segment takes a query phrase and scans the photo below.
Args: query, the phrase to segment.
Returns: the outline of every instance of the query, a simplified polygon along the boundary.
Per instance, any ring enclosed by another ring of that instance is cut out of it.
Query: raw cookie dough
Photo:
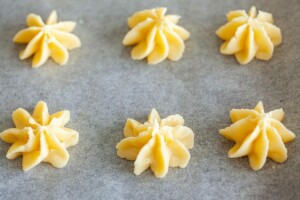
[[[187,40],[191,34],[186,30],[178,25],[177,24],[181,16],[175,15],[165,15],[167,8],[155,8],[153,9],[140,11],[132,15],[128,20],[128,24],[131,29],[127,34],[123,40],[123,45],[137,45],[131,50],[131,55],[132,59],[136,60],[140,60],[146,58],[147,56],[148,64],[157,64],[168,58],[173,61],[179,60],[182,56],[184,52],[185,48],[184,40]]]
[[[80,47],[81,43],[78,37],[71,33],[75,29],[76,23],[71,21],[57,22],[57,15],[56,11],[53,11],[48,18],[46,23],[43,22],[40,16],[31,13],[27,17],[27,26],[29,27],[20,31],[14,36],[13,41],[17,43],[23,43],[27,44],[25,50],[21,51],[19,56],[21,60],[26,59],[34,55],[32,62],[32,67],[37,68],[44,64],[50,56],[57,64],[64,65],[67,63],[69,56],[68,50],[74,49]]]
[[[77,144],[79,139],[79,134],[74,130],[64,127],[70,119],[70,111],[65,110],[49,115],[47,104],[41,101],[37,103],[32,116],[25,110],[21,108],[14,111],[12,115],[13,121],[16,127],[8,129],[0,133],[0,138],[7,143],[12,143],[12,145],[9,149],[6,156],[9,159],[13,159],[20,156],[23,156],[22,165],[25,172],[37,165],[42,161],[50,163],[55,167],[60,168],[64,167],[67,163],[69,159],[69,155],[66,148]]]
[[[256,9],[253,5],[248,14],[243,10],[235,10],[228,13],[227,16],[228,23],[218,29],[216,33],[219,37],[225,41],[221,47],[220,52],[227,55],[232,55],[234,54],[237,60],[241,64],[247,64],[255,57],[262,60],[270,60],[273,54],[274,47],[278,45],[282,42],[281,30],[273,24],[273,19],[272,14],[266,12],[260,11],[257,13]]]
[[[283,163],[287,158],[287,150],[284,143],[292,141],[295,137],[295,134],[288,130],[281,122],[284,117],[283,109],[278,109],[265,114],[262,102],[259,102],[254,109],[234,109],[230,111],[230,116],[233,123],[232,125],[219,131],[224,137],[235,142],[235,146],[230,149],[228,153],[228,158],[234,158],[248,156],[250,165],[253,170],[258,170],[262,168],[266,161],[267,157],[279,163]]]
[[[184,119],[178,114],[169,116],[162,120],[155,109],[152,109],[147,122],[142,124],[132,119],[127,120],[124,130],[125,139],[118,143],[116,147],[118,156],[130,160],[135,160],[134,165],[134,174],[139,175],[148,168],[150,167],[157,178],[162,178],[166,176],[169,167],[178,167],[185,168],[190,160],[190,154],[188,150],[193,148],[194,142],[194,134],[192,130],[184,125]]]

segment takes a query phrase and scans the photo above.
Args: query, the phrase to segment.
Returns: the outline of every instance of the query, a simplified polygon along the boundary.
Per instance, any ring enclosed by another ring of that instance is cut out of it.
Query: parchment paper
[[[21,107],[31,111],[40,99],[48,103],[50,113],[65,109],[71,110],[71,120],[67,126],[80,132],[80,141],[77,146],[69,148],[70,158],[68,165],[62,169],[57,169],[46,163],[39,165],[25,174],[21,169],[21,159],[7,160],[5,156],[10,145],[0,141],[0,199],[273,199],[300,199],[300,147],[299,143],[300,123],[300,49],[300,0],[249,1],[199,0],[146,1],[136,0],[83,0],[36,1],[30,0],[0,0],[0,131],[13,127],[11,115],[16,108]],[[195,132],[195,144],[189,165],[185,169],[171,168],[165,179],[157,179],[149,169],[140,176],[133,175],[133,162],[117,158],[115,146],[123,137],[122,130],[128,117],[144,122],[152,108],[156,108],[163,117],[177,113],[183,116],[187,125]],[[284,164],[278,164],[268,159],[262,170],[256,172],[251,170],[247,158],[229,159],[226,154],[233,144],[218,134],[218,130],[230,125],[229,110],[233,108],[253,108],[259,100],[263,100],[266,111],[283,108],[286,114],[284,125],[298,136],[293,142],[286,144],[289,158]],[[166,5],[169,14],[177,14],[182,17],[179,24],[191,32],[191,37],[186,43],[186,50],[182,59],[177,62],[165,61],[155,66],[148,66],[145,60],[133,61],[130,57],[131,48],[122,46],[122,40],[128,30],[127,19],[135,11]],[[222,42],[215,34],[216,30],[226,22],[226,12],[236,9],[249,9],[251,5],[273,14],[277,26],[281,28],[283,36],[283,44],[276,48],[272,60],[268,61],[254,60],[246,66],[239,65],[233,56],[227,56],[219,54],[219,48]],[[13,35],[26,26],[25,20],[27,15],[32,12],[41,15],[45,20],[53,9],[57,10],[60,21],[74,20],[78,22],[74,33],[82,40],[82,48],[70,52],[70,59],[67,65],[62,67],[50,61],[38,69],[31,69],[31,59],[22,62],[18,58],[19,51],[26,46],[12,43]]]

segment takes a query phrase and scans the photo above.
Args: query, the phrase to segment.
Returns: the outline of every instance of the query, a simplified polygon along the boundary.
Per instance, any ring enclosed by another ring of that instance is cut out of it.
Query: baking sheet
[[[77,146],[69,148],[70,158],[68,165],[62,169],[57,169],[48,164],[41,164],[26,173],[21,170],[21,159],[9,160],[4,157],[10,145],[0,141],[0,199],[189,199],[299,199],[300,179],[299,133],[300,127],[300,56],[299,52],[300,42],[300,0],[249,1],[197,0],[147,1],[134,0],[126,1],[122,0],[98,1],[92,0],[28,1],[18,0],[12,1],[0,0],[0,131],[13,127],[11,116],[12,111],[20,106],[31,111],[39,100],[47,101],[51,113],[64,109],[71,110],[71,120],[67,126],[80,132],[80,141]],[[195,144],[189,165],[185,169],[171,168],[165,179],[157,179],[149,169],[140,176],[133,175],[133,162],[117,158],[115,146],[123,137],[122,132],[125,122],[128,117],[144,122],[152,108],[156,108],[162,116],[178,113],[184,117],[187,126],[195,132]],[[287,144],[289,159],[282,165],[269,160],[260,171],[255,172],[250,169],[247,158],[227,159],[227,152],[233,144],[218,134],[218,130],[230,125],[229,112],[230,108],[253,108],[259,100],[263,101],[267,111],[283,107],[286,114],[284,124],[297,135],[296,140]],[[179,24],[191,32],[191,37],[186,43],[186,51],[182,59],[178,62],[165,61],[155,66],[148,66],[145,61],[133,61],[130,57],[130,47],[123,47],[121,41],[128,30],[126,19],[133,13],[139,10],[166,5],[169,14],[177,14],[182,17]],[[235,9],[249,9],[251,5],[273,14],[277,26],[281,28],[283,36],[283,44],[275,49],[272,60],[267,62],[255,60],[245,66],[238,65],[234,57],[219,54],[219,48],[222,42],[215,34],[216,30],[226,22],[225,13]],[[14,34],[25,27],[26,15],[32,12],[41,15],[45,20],[54,8],[58,11],[59,20],[74,20],[78,23],[74,33],[82,40],[82,48],[70,52],[70,60],[66,66],[61,67],[49,61],[39,69],[31,69],[31,59],[24,61],[18,60],[18,53],[24,46],[11,43]]]

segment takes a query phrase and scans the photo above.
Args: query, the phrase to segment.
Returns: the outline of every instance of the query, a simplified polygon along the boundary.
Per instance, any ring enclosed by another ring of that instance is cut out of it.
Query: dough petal
[[[246,14],[245,10],[235,10],[233,11],[229,11],[231,12],[227,13],[227,20],[230,21],[238,17],[247,17],[247,12]]]
[[[49,116],[48,107],[46,103],[42,101],[39,101],[35,107],[34,112],[33,110],[33,115],[32,115],[35,120],[40,124],[46,126],[44,125],[48,125],[49,121]]]
[[[54,28],[61,31],[67,32],[71,32],[75,29],[76,25],[76,22],[70,21],[63,21],[65,22],[60,22],[53,25],[52,24],[53,28]]]
[[[25,29],[24,29],[20,31],[14,36],[13,41],[13,42],[20,43],[28,43],[40,32],[40,28],[36,27],[30,27]]]
[[[282,121],[284,117],[285,113],[284,113],[283,109],[276,109],[276,110],[269,112],[269,115],[274,119],[279,120],[277,121]]]
[[[279,28],[272,24],[265,22],[262,23],[267,33],[271,40],[274,45],[275,46],[276,46],[282,43],[282,39],[281,30]]]
[[[150,32],[154,25],[154,21],[151,19],[146,19],[146,20],[140,23],[131,29],[126,35],[123,40],[123,45],[133,45],[141,42],[146,39],[148,31],[149,32]]]
[[[41,27],[46,25],[43,22],[42,18],[38,15],[32,13],[28,15],[27,18],[27,26],[30,27]]]
[[[54,30],[51,30],[52,35],[57,39],[60,44],[61,44],[66,48],[70,50],[77,48],[81,46],[81,43],[78,37],[75,35],[71,33],[61,31],[53,29]]]
[[[153,138],[149,140],[148,139],[147,143],[140,148],[138,153],[133,155],[132,158],[133,158],[132,160],[136,159],[134,163],[134,174],[139,175],[146,170],[150,166],[152,161],[153,161],[152,152],[153,147],[154,149],[155,142],[155,138]],[[118,155],[120,156],[119,153]]]
[[[141,136],[135,137],[128,137],[119,142],[116,147],[118,151],[117,150],[117,155],[122,158],[125,158],[129,160],[135,160],[137,157],[141,149],[142,148],[147,144],[148,146],[148,143],[151,138],[151,134],[146,134]]]
[[[237,60],[240,64],[246,64],[250,62],[255,56],[257,52],[257,45],[255,43],[254,36],[254,32],[252,27],[248,27],[248,33],[245,44],[245,47],[243,51],[236,54],[235,55],[235,56]]]
[[[130,28],[132,28],[139,24],[140,23],[148,19],[149,18],[156,18],[156,16],[155,9],[147,9],[149,10],[144,10],[137,12],[128,19],[128,24]]]
[[[274,49],[274,46],[269,36],[268,36],[266,31],[264,29],[262,25],[256,24],[256,25],[254,28],[254,38],[256,43],[258,47],[258,52],[257,50],[256,57],[257,59],[266,60],[270,60],[272,57]]]
[[[41,42],[40,46],[38,50],[35,54],[33,58],[32,65],[33,68],[37,68],[44,64],[48,59],[51,53],[50,51],[46,37],[45,35]]]
[[[51,51],[51,55],[50,55],[53,60],[57,63],[61,65],[65,65],[67,63],[69,56],[69,54],[66,48],[55,39],[53,38],[50,44],[49,45]]]
[[[31,151],[23,153],[23,155],[22,166],[24,171],[27,171],[32,168],[39,164],[41,162],[48,156],[49,152],[48,145],[45,137],[45,133],[43,132],[39,132],[41,133],[38,133],[36,142],[40,144],[38,146],[41,148],[34,150],[36,151]]]
[[[233,123],[245,118],[250,117],[254,117],[260,114],[254,110],[248,109],[232,109],[230,112],[230,116]]]
[[[181,17],[177,15],[166,15],[165,18],[166,20],[174,24],[177,24],[178,22]]]
[[[244,138],[242,142],[237,142],[236,145],[229,150],[228,155],[229,158],[235,158],[242,157],[248,155],[251,151],[253,147],[253,143],[254,141],[258,136],[260,132],[260,128],[258,127],[256,127],[253,132]]]
[[[275,161],[279,163],[283,163],[287,158],[287,150],[278,132],[275,128],[268,126],[267,129],[267,135],[269,142],[269,144],[268,157]]]
[[[268,153],[269,145],[269,144],[266,133],[265,131],[262,131],[254,142],[252,151],[248,156],[250,165],[253,170],[258,170],[262,168],[266,161]]]
[[[261,114],[265,113],[264,112],[264,107],[262,102],[260,100],[254,109],[256,111]]]
[[[257,14],[257,10],[255,6],[252,6],[249,11],[248,14],[248,16],[252,18],[256,18]]]
[[[218,132],[226,138],[230,140],[232,140],[238,143],[241,143],[247,136],[248,135],[253,132],[253,131],[256,127],[256,123],[250,118],[244,118],[234,123],[230,126],[224,129],[222,129]]]
[[[157,32],[157,28],[158,27],[154,26],[147,36],[147,37],[146,41],[143,41],[141,42],[133,48],[131,52],[131,56],[133,60],[138,60],[142,59],[146,57],[151,53],[154,48],[155,45],[154,40]]]
[[[79,133],[76,131],[72,129],[66,128],[64,127],[52,126],[50,127],[49,128],[49,133],[53,134],[57,139],[60,143],[61,143],[67,148],[71,146],[75,146],[78,143],[79,139]]]
[[[272,119],[271,122],[271,126],[276,129],[280,136],[283,142],[286,143],[291,141],[295,139],[295,137],[296,137],[294,133],[289,130],[279,121],[275,119]]]
[[[52,25],[57,23],[57,13],[54,9],[54,12],[53,10],[47,20],[46,24],[48,25]]]
[[[156,18],[159,19],[165,18],[164,17],[167,11],[167,8],[163,7],[160,7],[155,9],[156,14]]]
[[[22,129],[26,127],[31,127],[30,119],[32,119],[31,115],[25,110],[22,108],[18,108],[20,109],[15,110],[12,115],[12,118],[15,125],[17,129]]]
[[[184,53],[185,47],[184,43],[180,36],[178,35],[174,32],[167,30],[169,29],[164,29],[164,33],[168,41],[169,47],[169,51],[168,58],[173,61],[177,61],[178,60],[182,57],[183,53]]]
[[[148,62],[148,64],[157,64],[161,62],[165,59],[167,58],[169,51],[168,41],[164,35],[161,30],[158,30],[157,35],[156,33],[155,43],[156,43],[154,48],[152,52],[151,52],[147,58]]]
[[[70,111],[66,110],[62,110],[64,111],[60,111],[55,113],[50,116],[50,124],[54,126],[63,127],[69,122],[70,118]]]
[[[69,159],[69,155],[67,151],[65,146],[58,141],[56,137],[54,137],[51,133],[47,133],[49,134],[46,134],[46,140],[48,145],[49,151],[49,152],[48,156],[42,161],[50,163],[55,167],[58,168],[60,168],[64,167],[67,163]]]
[[[243,25],[237,28],[237,30],[234,36],[228,41],[223,43],[221,46],[220,50],[222,54],[231,55],[239,52],[245,48],[245,44],[244,43],[246,39],[247,35],[248,25],[246,24]]]
[[[256,19],[261,22],[267,22],[273,24],[273,18],[272,14],[266,12],[260,11],[259,11]]]
[[[230,40],[235,34],[238,28],[239,27],[243,25],[247,22],[247,19],[244,17],[237,17],[232,20],[219,28],[216,32],[216,33],[221,39],[226,40]]]
[[[34,134],[33,135],[33,130],[30,128],[26,128],[21,131],[17,132],[17,131],[11,133],[10,137],[14,137],[15,139],[12,146],[9,149],[6,156],[9,159],[13,159],[21,155],[25,152],[29,152],[37,149],[36,140],[36,138]]]
[[[20,56],[19,56],[21,60],[23,60],[27,58],[28,58],[34,54],[39,50],[41,43],[41,42],[43,38],[43,33],[41,32],[39,33],[29,42],[24,51],[21,51]]]
[[[150,113],[148,117],[148,121],[150,124],[154,124],[154,123],[156,119],[158,123],[161,123],[161,119],[156,109],[153,108]]]
[[[173,167],[178,167],[185,168],[187,165],[190,159],[190,154],[187,148],[180,142],[176,140],[171,140],[167,141],[167,147],[170,151],[171,152],[170,159],[170,166]]]
[[[164,141],[164,138],[160,135],[156,134],[154,137],[155,141],[155,148],[153,148],[152,153],[153,157],[153,161],[151,163],[151,169],[154,173],[157,178],[161,178],[165,177],[168,171],[170,159],[170,156],[167,149],[166,144]],[[140,159],[138,163],[142,163],[142,159]],[[139,157],[139,155],[137,159],[136,163],[138,161]]]
[[[182,126],[184,125],[184,121],[183,117],[177,114],[175,115],[171,115],[161,120],[161,125],[164,126],[176,127],[177,126]]]
[[[16,142],[20,140],[28,140],[28,128],[20,129],[14,128],[10,128],[0,133],[0,137],[3,141],[8,143],[12,143]]]
[[[173,30],[180,36],[182,40],[186,40],[190,37],[190,33],[185,29],[182,27],[175,24],[173,24],[171,25]]]
[[[188,149],[192,149],[194,145],[194,135],[193,131],[189,128],[185,126],[178,126],[173,128],[172,134],[175,139],[179,141]]]
[[[125,137],[135,137],[139,135],[139,133],[143,132],[144,131],[148,129],[139,122],[133,119],[129,118],[128,120],[127,118],[127,121],[125,125],[124,130],[123,132]]]

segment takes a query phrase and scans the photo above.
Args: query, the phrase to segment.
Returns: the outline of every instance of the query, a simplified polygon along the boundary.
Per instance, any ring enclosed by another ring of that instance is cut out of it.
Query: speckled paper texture
[[[47,101],[50,113],[65,109],[71,110],[71,120],[66,126],[79,132],[81,138],[77,146],[68,148],[70,159],[68,165],[62,169],[57,169],[46,163],[41,164],[26,173],[22,172],[21,159],[9,160],[4,157],[10,145],[0,141],[0,199],[170,199],[300,199],[300,100],[300,11],[300,0],[249,1],[229,0],[182,0],[156,1],[126,0],[58,0],[35,0],[0,0],[0,131],[13,127],[11,115],[16,108],[21,107],[31,111],[39,100]],[[177,113],[183,116],[186,123],[195,133],[195,143],[190,162],[185,169],[171,168],[164,179],[157,179],[149,169],[138,177],[133,174],[133,162],[117,158],[115,146],[123,137],[123,127],[128,117],[144,122],[152,108],[156,108],[162,117]],[[284,125],[298,136],[294,141],[286,144],[288,151],[288,160],[282,165],[268,159],[264,167],[256,172],[251,170],[247,158],[229,159],[226,154],[233,144],[219,134],[218,130],[230,125],[229,110],[233,108],[253,108],[259,100],[263,100],[266,111],[283,108],[286,114]],[[185,42],[186,50],[181,60],[177,62],[165,61],[155,66],[148,66],[145,60],[133,61],[130,57],[131,47],[122,47],[122,40],[129,29],[126,19],[138,10],[166,5],[169,14],[177,14],[181,16],[179,23],[192,33],[190,39]],[[226,22],[226,13],[231,10],[238,9],[248,10],[253,4],[259,9],[273,14],[276,25],[282,30],[283,44],[275,48],[272,60],[266,62],[255,60],[245,66],[239,65],[233,56],[226,56],[219,53],[219,47],[224,42],[215,35],[215,31]],[[81,39],[82,48],[70,51],[70,58],[67,66],[59,66],[50,60],[39,69],[31,69],[31,59],[20,61],[18,57],[19,51],[26,46],[12,43],[13,35],[26,26],[25,20],[27,15],[32,12],[41,15],[45,20],[53,9],[57,9],[59,21],[71,20],[78,22],[74,33]]]

